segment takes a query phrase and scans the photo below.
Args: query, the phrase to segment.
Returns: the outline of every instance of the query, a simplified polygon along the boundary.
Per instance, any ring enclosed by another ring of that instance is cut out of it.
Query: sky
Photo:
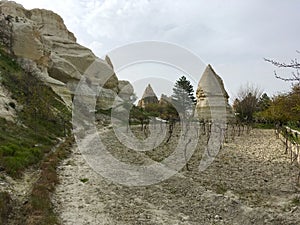
[[[265,58],[274,59],[285,63],[300,56],[295,50],[300,50],[300,31],[299,27],[300,15],[300,0],[294,0],[285,1],[279,0],[156,0],[38,0],[15,0],[26,8],[43,8],[51,10],[59,14],[63,19],[68,29],[75,34],[79,43],[91,49],[97,56],[102,57],[118,47],[137,42],[148,41],[160,41],[174,44],[190,51],[199,57],[204,64],[211,64],[215,71],[223,80],[232,101],[236,96],[240,87],[249,84],[256,86],[271,96],[289,90],[291,84],[274,78],[274,69],[282,76],[290,76],[290,70],[280,70],[263,60]],[[176,79],[185,74],[171,65],[167,66],[162,64],[156,65],[157,70],[151,74],[141,71],[141,63],[137,65],[132,65],[117,71],[118,78],[129,80],[142,90],[149,83],[154,82],[153,88],[159,96],[163,91],[169,95],[172,91],[172,86]],[[192,82],[195,90],[201,77],[194,77]],[[148,64],[143,67],[149,71]],[[140,96],[140,90],[136,93]]]

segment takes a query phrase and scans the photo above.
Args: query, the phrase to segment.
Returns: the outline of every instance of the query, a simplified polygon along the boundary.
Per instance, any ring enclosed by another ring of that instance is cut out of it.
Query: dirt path
[[[290,225],[300,224],[300,193],[295,186],[296,168],[290,164],[288,156],[283,154],[285,149],[271,130],[253,130],[249,135],[236,138],[234,142],[226,144],[211,166],[201,174],[198,170],[199,160],[203,147],[200,143],[189,164],[191,171],[183,170],[177,175],[156,185],[141,187],[127,187],[113,183],[103,178],[92,170],[83,158],[79,151],[76,147],[71,157],[63,162],[58,171],[62,183],[58,186],[52,199],[63,224],[72,224],[76,225],[87,224],[95,225],[102,224],[115,224],[120,225],[143,224],[180,224],[184,225],[189,224],[196,225],[203,224],[207,225],[218,224],[235,225],[266,224],[279,225],[283,224]],[[110,150],[116,157],[125,158],[124,161],[139,160],[137,156],[130,158],[131,152],[123,147],[113,136],[112,131],[107,131],[103,142],[110,146]],[[177,142],[173,140],[167,150],[162,147],[158,151],[147,154],[154,158],[163,158],[168,150],[172,149]]]
[[[16,179],[12,179],[11,177],[4,174],[1,174],[0,185],[0,191],[3,192],[3,191],[8,192],[11,198],[12,198],[12,202],[13,210],[9,216],[9,221],[6,223],[11,224],[16,224],[23,220],[22,208],[26,204],[28,203],[29,196],[31,192],[34,183],[38,180],[40,171],[36,169],[31,168],[26,170],[23,175],[22,178]]]

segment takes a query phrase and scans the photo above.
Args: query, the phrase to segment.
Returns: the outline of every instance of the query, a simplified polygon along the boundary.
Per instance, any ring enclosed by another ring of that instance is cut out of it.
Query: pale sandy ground
[[[164,224],[199,225],[203,224],[208,225],[218,224],[235,225],[262,224],[283,225],[300,225],[300,203],[295,200],[300,194],[295,184],[297,168],[290,164],[289,157],[283,154],[284,148],[280,141],[276,138],[273,130],[252,130],[250,134],[236,137],[234,141],[226,144],[213,163],[208,169],[201,173],[197,170],[201,153],[201,144],[189,163],[190,171],[183,170],[177,175],[156,185],[141,187],[128,187],[116,184],[103,178],[92,170],[82,156],[79,150],[75,146],[72,155],[62,163],[58,170],[61,183],[57,187],[53,197],[53,202],[63,224],[70,225],[81,225],[85,224],[96,225],[100,224],[127,225],[135,224],[148,225]],[[110,150],[115,156],[130,159],[130,152],[112,137],[112,131],[104,133],[104,143],[110,146]],[[166,150],[162,148],[156,152],[148,154],[153,158],[160,158],[176,145],[175,136]],[[80,179],[84,178],[89,179],[84,184]]]

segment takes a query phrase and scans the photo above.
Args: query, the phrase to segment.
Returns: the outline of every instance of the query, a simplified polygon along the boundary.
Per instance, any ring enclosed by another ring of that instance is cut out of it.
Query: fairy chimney
[[[199,82],[198,87],[196,93],[197,102],[196,107],[196,114],[200,120],[210,121],[213,120],[227,120],[233,117],[232,110],[228,102],[229,96],[224,87],[224,84],[221,78],[216,74],[211,65],[208,65],[205,70]]]
[[[159,102],[157,97],[152,88],[150,84],[147,85],[149,86],[147,86],[141,99],[139,100],[138,105],[139,107],[144,108],[149,104],[158,104]]]

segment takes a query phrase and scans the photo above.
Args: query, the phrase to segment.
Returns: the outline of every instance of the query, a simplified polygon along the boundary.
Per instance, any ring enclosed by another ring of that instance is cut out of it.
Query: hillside
[[[55,224],[56,220],[51,209],[50,194],[58,180],[55,169],[60,160],[67,156],[72,142],[71,129],[71,105],[77,83],[84,75],[92,83],[97,81],[93,73],[85,72],[91,65],[96,66],[100,77],[109,75],[104,87],[116,93],[129,82],[119,81],[114,73],[108,57],[108,62],[95,56],[92,51],[78,44],[74,35],[66,27],[61,17],[52,11],[40,9],[27,10],[21,5],[11,1],[0,1],[0,149],[0,224]],[[105,105],[109,107],[110,102],[104,99]]]
[[[59,96],[49,87],[32,74],[24,71],[16,62],[16,59],[8,55],[1,48],[0,65],[1,90],[5,90],[6,95],[2,97],[3,101],[2,104],[3,109],[0,114],[0,149],[1,187],[0,185],[1,196],[6,197],[0,201],[10,201],[14,208],[19,202],[18,193],[13,191],[15,189],[13,182],[24,179],[24,176],[28,175],[26,171],[29,167],[38,172],[40,163],[55,147],[65,136],[70,134],[70,119],[71,115],[70,111]],[[3,220],[7,216],[3,214]],[[31,177],[31,179],[36,179],[36,177]],[[4,208],[5,203],[1,204]]]

